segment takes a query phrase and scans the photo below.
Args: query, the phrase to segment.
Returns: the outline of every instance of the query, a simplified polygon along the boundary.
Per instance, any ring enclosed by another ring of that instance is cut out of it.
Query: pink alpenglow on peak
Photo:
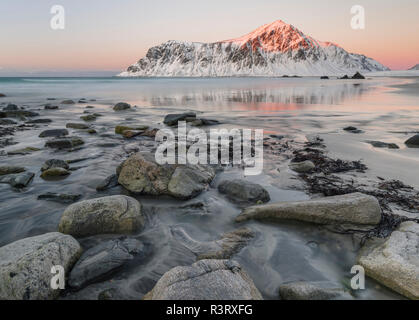
[[[149,49],[145,57],[141,59],[119,75],[123,77],[215,77],[238,76],[270,76],[274,77],[288,75],[311,76],[338,76],[355,74],[357,72],[365,73],[390,70],[387,67],[369,57],[359,54],[350,53],[334,43],[319,41],[303,33],[295,27],[280,20],[263,26],[242,37],[212,43],[169,41]]]
[[[304,35],[300,30],[291,25],[286,23],[281,20],[278,20],[272,23],[264,25],[260,27],[248,34],[239,38],[222,41],[220,43],[234,43],[243,47],[246,46],[250,46],[254,51],[260,48],[261,49],[267,52],[286,52],[292,50],[323,47],[324,48],[331,46],[340,47],[333,43],[319,41],[309,36]]]

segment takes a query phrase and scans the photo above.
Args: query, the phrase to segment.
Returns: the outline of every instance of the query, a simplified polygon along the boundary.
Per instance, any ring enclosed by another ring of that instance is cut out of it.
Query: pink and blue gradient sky
[[[150,47],[168,40],[177,40],[210,42],[233,38],[243,35],[264,24],[280,19],[295,26],[305,33],[319,40],[335,42],[350,52],[361,53],[371,57],[394,69],[407,69],[419,62],[419,0],[357,0],[353,2],[349,0],[302,0],[294,1],[272,0],[213,0],[209,1],[185,0],[39,0],[0,0],[0,75],[6,71],[29,71],[35,74],[40,71],[111,70],[122,70],[142,57]],[[53,31],[50,27],[50,8],[56,4],[63,5],[66,11],[66,29],[61,31]],[[366,12],[366,30],[352,30],[350,26],[351,15],[350,9],[355,4],[364,5]]]

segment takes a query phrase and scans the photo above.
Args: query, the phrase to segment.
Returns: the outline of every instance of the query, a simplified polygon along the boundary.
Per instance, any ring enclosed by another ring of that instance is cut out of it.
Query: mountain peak
[[[338,47],[338,45],[328,42],[323,42],[306,35],[294,26],[281,20],[277,20],[271,23],[266,24],[256,29],[248,34],[238,38],[221,41],[221,43],[234,43],[244,47],[252,48],[253,52],[259,48],[267,52],[286,52],[291,50],[295,50],[313,48],[334,46]]]

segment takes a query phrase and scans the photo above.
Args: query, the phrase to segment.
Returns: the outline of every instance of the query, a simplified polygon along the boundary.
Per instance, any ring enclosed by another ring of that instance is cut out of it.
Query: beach
[[[373,190],[379,182],[398,180],[410,187],[407,198],[419,190],[419,177],[416,173],[419,162],[419,149],[406,146],[405,141],[418,133],[419,103],[417,92],[419,77],[368,77],[364,80],[321,80],[317,77],[300,78],[269,78],[159,79],[155,78],[133,79],[105,78],[0,78],[0,110],[14,103],[19,109],[36,113],[4,118],[14,121],[1,124],[0,149],[1,166],[17,166],[35,174],[25,187],[16,188],[7,183],[0,183],[0,247],[18,240],[57,231],[64,211],[69,205],[84,200],[120,195],[133,197],[141,203],[144,225],[138,232],[130,232],[130,238],[140,241],[142,248],[130,260],[111,274],[60,294],[62,299],[96,299],[111,290],[111,299],[140,299],[149,292],[166,272],[175,267],[191,265],[211,242],[222,239],[222,235],[244,227],[252,230],[253,238],[234,252],[234,258],[247,272],[264,299],[279,299],[278,285],[296,281],[331,282],[347,287],[351,277],[351,268],[356,264],[363,234],[338,232],[322,225],[290,220],[279,223],[255,220],[239,223],[234,219],[248,206],[231,200],[217,189],[223,180],[241,179],[258,184],[268,191],[271,203],[307,200],[323,196],[311,190],[310,178],[289,168],[296,154],[307,148],[321,148],[324,157],[352,162],[360,161],[367,169],[352,169],[337,175],[346,183],[351,178],[360,184],[357,189]],[[152,130],[168,127],[163,123],[166,114],[194,112],[197,118],[211,119],[220,122],[203,129],[218,128],[263,129],[265,140],[264,166],[262,175],[245,177],[242,168],[228,166],[216,172],[205,190],[191,199],[178,199],[167,194],[155,196],[133,193],[117,183],[108,183],[102,188],[96,188],[114,174],[118,166],[138,151],[154,153],[157,146]],[[366,290],[351,294],[352,299],[402,299],[406,297],[367,277]],[[76,137],[82,141],[67,148],[56,148],[45,146],[52,137],[38,137],[43,131],[52,129],[67,130],[65,137]],[[113,234],[100,234],[75,237],[84,250],[125,235],[117,232]],[[67,174],[47,178],[41,177],[43,164],[50,159],[64,160],[68,165]],[[419,219],[419,207],[406,211],[397,206],[394,212],[410,219]],[[127,138],[115,132],[115,126],[126,126],[142,132]],[[128,110],[115,111],[114,106],[121,101],[131,106]],[[47,193],[73,196],[65,198],[45,197]]]

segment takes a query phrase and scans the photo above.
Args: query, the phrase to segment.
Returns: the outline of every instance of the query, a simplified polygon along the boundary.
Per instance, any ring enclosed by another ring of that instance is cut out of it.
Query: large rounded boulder
[[[262,296],[251,279],[238,263],[230,260],[201,260],[190,266],[186,266],[176,267],[165,273],[155,286],[152,291],[145,295],[144,300],[262,300]]]
[[[54,290],[51,286],[51,280],[54,275],[51,271],[51,268],[58,265],[63,267],[66,273],[70,270],[81,254],[82,250],[79,244],[73,237],[55,232],[38,236],[22,239],[0,248],[0,300],[38,300],[53,299],[59,296],[60,290]]]
[[[142,214],[141,205],[137,200],[131,197],[121,195],[117,195],[82,201],[71,205],[64,211],[59,224],[59,231],[66,234],[70,234],[77,237],[81,237],[100,234],[118,234],[131,233],[143,227],[144,223],[144,218]]]

